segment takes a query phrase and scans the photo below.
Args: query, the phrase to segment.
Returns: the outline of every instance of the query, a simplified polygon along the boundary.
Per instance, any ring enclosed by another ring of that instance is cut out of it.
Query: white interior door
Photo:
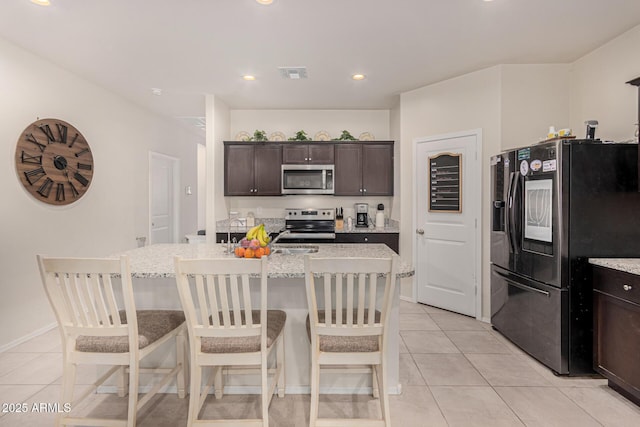
[[[480,275],[479,261],[481,256],[479,223],[481,210],[481,170],[479,161],[481,144],[481,131],[467,132],[415,140],[415,218],[416,232],[415,237],[416,295],[419,302],[475,317],[481,314],[478,286]]]
[[[178,186],[178,159],[156,153],[150,153],[150,244],[165,243],[174,243],[178,242],[177,209],[176,201],[178,198],[177,190]]]

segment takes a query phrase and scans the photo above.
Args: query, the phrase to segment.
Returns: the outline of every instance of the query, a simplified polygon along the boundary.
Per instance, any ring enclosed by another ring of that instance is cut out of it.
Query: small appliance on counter
[[[336,208],[335,225],[335,229],[338,230],[342,230],[344,227],[344,222],[343,211],[342,207],[340,208]]]
[[[377,209],[375,223],[375,227],[378,229],[383,229],[385,225],[384,209],[384,205],[382,204],[378,204]]]
[[[355,227],[368,227],[369,223],[369,213],[368,215],[369,205],[366,203],[356,203],[355,206],[356,218],[356,222]]]

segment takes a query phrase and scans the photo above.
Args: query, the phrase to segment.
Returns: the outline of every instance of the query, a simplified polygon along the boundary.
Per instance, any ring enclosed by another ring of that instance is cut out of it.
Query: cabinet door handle
[[[368,237],[365,237],[364,240],[366,242],[370,241],[369,240]]]
[[[363,189],[363,193],[364,191],[366,194],[367,190],[368,189]]]
[[[309,158],[308,157],[308,161],[311,161],[313,159]]]
[[[625,291],[629,291],[632,290],[632,286],[627,284],[625,284],[624,283],[623,288]]]
[[[362,194],[363,190],[363,189],[359,189],[359,190]]]

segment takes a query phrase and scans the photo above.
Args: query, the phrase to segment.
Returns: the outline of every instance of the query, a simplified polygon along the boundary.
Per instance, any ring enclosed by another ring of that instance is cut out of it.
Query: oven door
[[[282,194],[334,194],[334,165],[282,165]]]

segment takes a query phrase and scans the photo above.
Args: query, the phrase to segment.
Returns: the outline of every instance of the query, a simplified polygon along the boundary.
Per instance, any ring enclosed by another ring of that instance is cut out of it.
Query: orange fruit
[[[245,256],[245,248],[241,247],[237,247],[236,249],[235,247],[235,254],[237,257],[241,257],[241,258]]]
[[[269,255],[271,251],[270,250],[269,246],[266,246],[262,248],[264,251],[264,255],[267,256]]]
[[[254,254],[256,258],[261,258],[265,253],[264,248],[260,247],[254,250]]]
[[[255,255],[254,250],[250,248],[246,248],[245,250],[244,257],[247,258],[253,258]]]

